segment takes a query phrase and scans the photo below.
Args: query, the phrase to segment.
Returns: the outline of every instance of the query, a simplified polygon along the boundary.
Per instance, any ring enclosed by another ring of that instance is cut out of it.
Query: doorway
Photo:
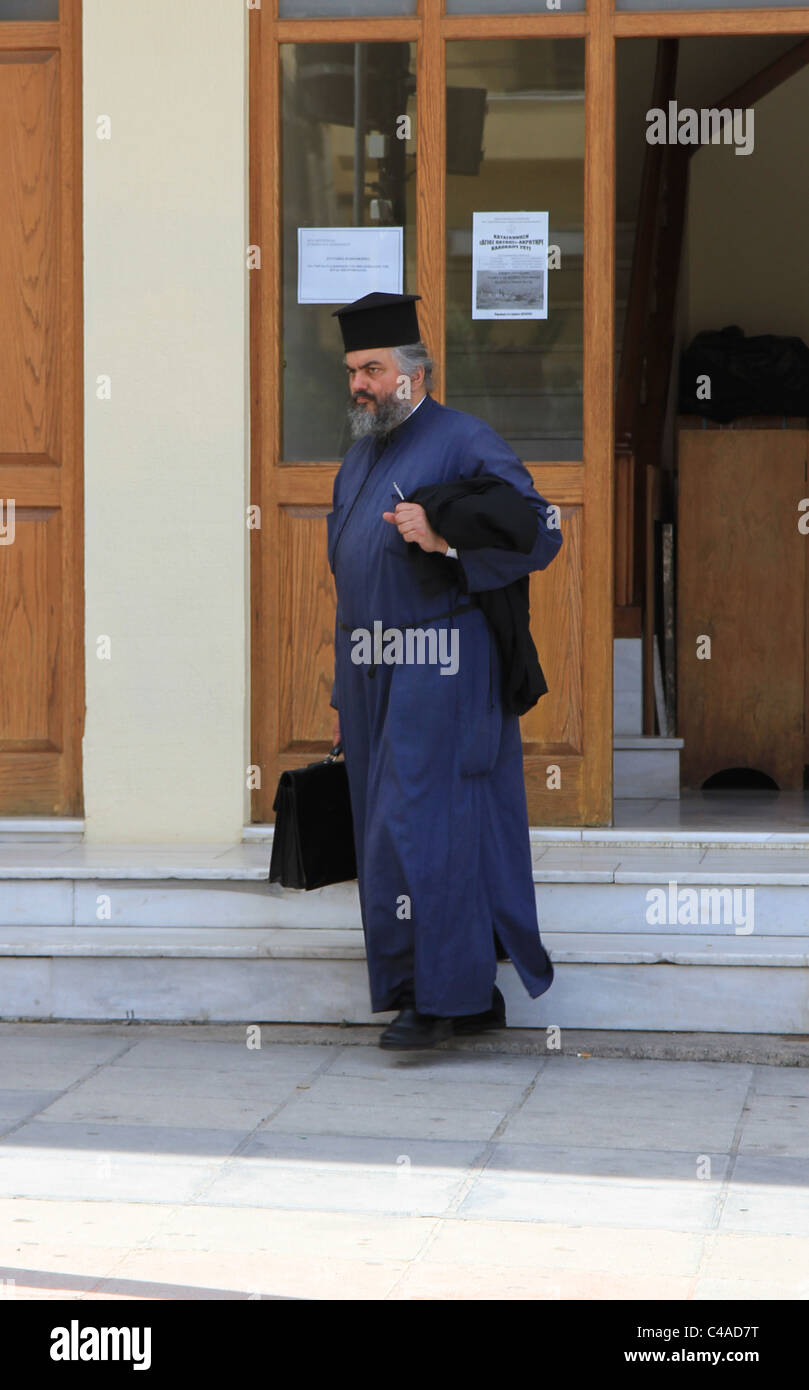
[[[804,251],[809,215],[802,172],[809,154],[809,40],[792,33],[619,40],[617,56],[616,304],[617,382],[616,421],[616,795],[648,803],[657,789],[683,825],[692,814],[751,814],[809,824],[806,790],[809,762],[809,584],[804,517],[809,501],[809,277]],[[666,145],[647,140],[655,110],[665,116]],[[619,737],[638,736],[621,779]]]

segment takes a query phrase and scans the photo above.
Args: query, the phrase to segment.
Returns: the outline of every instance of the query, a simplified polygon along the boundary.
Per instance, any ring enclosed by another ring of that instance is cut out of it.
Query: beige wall
[[[247,273],[246,6],[213,0],[85,0],[83,8],[84,89],[86,718],[83,753],[88,841],[236,841],[248,816],[248,627],[247,552],[248,402]],[[112,117],[112,140],[96,139],[98,115]],[[96,378],[111,376],[111,400],[97,400]],[[112,660],[99,660],[95,650],[99,636],[110,637]]]
[[[758,103],[755,109],[755,148],[749,156],[737,156],[731,146],[703,146],[691,160],[688,239],[688,335],[736,323],[748,333],[796,334],[809,343],[809,135],[809,68],[805,68]]]

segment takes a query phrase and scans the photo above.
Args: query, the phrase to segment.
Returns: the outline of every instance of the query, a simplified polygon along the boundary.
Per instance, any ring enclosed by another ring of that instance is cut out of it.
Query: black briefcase
[[[276,817],[268,882],[279,882],[282,886],[308,890],[357,878],[357,872],[348,780],[345,763],[336,761],[343,746],[338,742],[326,758],[281,775],[273,805]]]

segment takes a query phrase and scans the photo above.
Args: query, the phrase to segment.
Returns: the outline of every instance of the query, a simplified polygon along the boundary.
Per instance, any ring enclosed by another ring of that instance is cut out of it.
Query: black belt
[[[438,614],[416,620],[404,626],[389,624],[385,624],[385,631],[395,630],[403,633],[414,627],[446,617],[453,617],[457,614],[461,614],[473,610],[479,610],[479,606],[476,602],[459,608],[455,607]],[[338,626],[343,630],[350,632],[356,630],[356,624],[348,625],[338,621]],[[369,678],[376,675],[377,663],[371,661],[368,672]]]

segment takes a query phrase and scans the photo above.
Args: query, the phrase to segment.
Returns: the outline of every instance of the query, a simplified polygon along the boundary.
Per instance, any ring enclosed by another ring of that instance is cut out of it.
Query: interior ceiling
[[[695,107],[714,106],[746,80],[804,39],[801,35],[752,36],[682,37],[679,42],[676,93],[677,105]],[[616,214],[619,221],[635,220],[643,158],[646,147],[646,112],[650,108],[658,39],[620,39],[617,45],[617,100],[616,141],[617,147]]]

